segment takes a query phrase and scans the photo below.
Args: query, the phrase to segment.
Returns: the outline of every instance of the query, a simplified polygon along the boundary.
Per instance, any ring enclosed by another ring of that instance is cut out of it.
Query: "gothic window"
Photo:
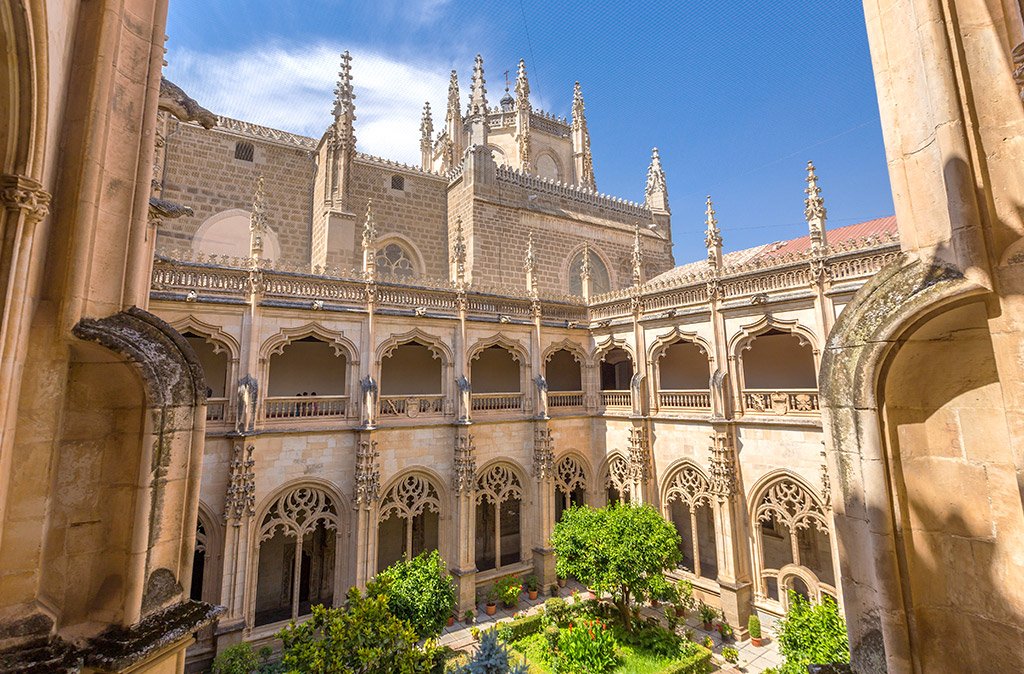
[[[609,273],[603,261],[594,251],[590,249],[589,253],[590,267],[590,285],[591,295],[606,293],[611,289]],[[569,267],[569,276],[568,281],[569,293],[573,295],[582,296],[582,287],[581,274],[583,255],[583,251],[579,251],[574,257]]]
[[[251,142],[240,141],[235,144],[234,158],[240,160],[250,162],[254,161],[254,146]]]
[[[786,589],[795,589],[805,592],[811,599],[818,600],[823,592],[835,596],[835,579],[828,518],[818,498],[790,476],[780,476],[763,489],[754,511],[754,519],[761,525],[755,530],[760,580],[759,595],[786,604]]]
[[[224,421],[227,410],[226,403],[227,392],[226,385],[228,377],[228,353],[226,348],[202,335],[187,331],[181,334],[193,349],[201,365],[207,385],[207,421]]]
[[[478,477],[476,499],[476,565],[478,570],[500,569],[504,566],[517,563],[521,560],[521,506],[523,495],[523,487],[517,474],[508,464],[495,464]]]
[[[627,460],[622,455],[616,454],[609,460],[605,485],[607,492],[608,504],[627,503],[631,500],[631,492],[632,486],[629,479],[629,466]]]
[[[710,483],[703,472],[693,464],[684,464],[673,473],[667,483],[664,498],[669,517],[675,526],[682,540],[680,548],[683,557],[680,566],[698,577],[716,578],[718,570],[714,526],[714,517],[711,507]]]
[[[415,267],[410,257],[405,249],[397,243],[390,243],[378,250],[376,258],[376,266],[379,273],[385,276],[390,276],[400,279],[408,279],[416,276]]]
[[[422,475],[409,474],[397,482],[387,493],[381,501],[378,529],[378,571],[401,559],[407,560],[423,552],[438,549],[438,531],[440,507],[440,497],[434,484]]]
[[[207,549],[208,541],[206,529],[202,521],[197,520],[196,535],[192,573],[192,581],[190,591],[190,599],[197,601],[202,601],[204,577],[206,569]]]
[[[585,500],[586,480],[585,472],[579,462],[572,456],[565,456],[558,462],[555,472],[555,493],[556,521],[560,520],[564,511],[571,507],[584,505]]]
[[[259,542],[255,624],[260,625],[291,619],[310,613],[311,607],[317,604],[331,605],[333,601],[337,550],[336,540],[340,519],[336,505],[323,490],[312,486],[303,486],[284,494],[274,502],[262,520],[259,532]]]
[[[405,183],[404,176],[398,175],[391,175],[391,188],[394,190],[404,191],[405,187]]]

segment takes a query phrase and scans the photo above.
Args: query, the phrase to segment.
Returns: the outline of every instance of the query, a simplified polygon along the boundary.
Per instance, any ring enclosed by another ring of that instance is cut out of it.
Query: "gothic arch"
[[[585,490],[589,490],[594,472],[590,462],[580,453],[570,450],[559,456],[555,462],[555,480],[556,486],[560,486],[571,492],[574,485],[579,485]],[[562,468],[564,462],[574,462],[579,469],[579,474],[574,471],[563,473]]]
[[[220,327],[205,322],[190,314],[189,315],[172,323],[171,326],[180,333],[190,332],[203,337],[213,348],[215,353],[227,352],[229,362],[238,362],[240,347],[238,340],[232,335],[226,332]]]
[[[750,349],[753,341],[759,336],[772,330],[789,333],[797,337],[801,346],[811,346],[816,362],[821,351],[818,340],[813,330],[801,324],[798,319],[782,319],[766,314],[751,323],[741,326],[736,333],[729,340],[728,352],[732,357],[741,358],[743,351]]]
[[[476,498],[478,505],[485,496],[507,496],[514,493],[525,503],[528,497],[528,486],[530,482],[527,478],[527,471],[516,461],[505,458],[498,458],[488,461],[478,468],[474,481]],[[490,473],[496,469],[505,477],[510,477],[514,479],[515,483],[510,480],[504,484]],[[490,482],[484,484],[487,477],[491,478]]]
[[[481,466],[474,479],[474,517],[477,523],[476,532],[478,544],[475,551],[477,567],[483,570],[500,569],[504,566],[522,561],[530,536],[530,528],[527,513],[529,499],[527,473],[516,463],[507,459],[495,459]],[[518,500],[518,514],[512,522],[515,529],[509,529],[502,504],[512,499]]]
[[[812,525],[831,536],[824,504],[819,491],[810,485],[808,481],[791,471],[784,469],[777,469],[767,473],[757,480],[750,490],[751,495],[748,506],[751,522],[757,522],[761,516],[773,514],[779,517],[783,523],[796,529],[804,528]]]
[[[379,236],[374,243],[374,250],[378,253],[390,244],[397,244],[408,255],[413,267],[413,275],[419,277],[425,276],[426,272],[425,259],[422,253],[416,245],[411,239],[404,235],[395,231],[391,231]]]
[[[662,480],[661,493],[663,509],[667,510],[671,501],[677,499],[691,507],[697,507],[701,505],[710,505],[711,494],[709,477],[706,473],[696,462],[689,458],[685,458],[673,462],[665,472],[666,477]]]
[[[493,346],[498,346],[509,352],[514,360],[519,364],[521,368],[529,364],[529,358],[526,350],[518,340],[507,336],[503,333],[499,332],[491,336],[477,340],[468,351],[468,363],[478,359],[483,350]]]
[[[592,354],[592,362],[596,364],[600,363],[604,356],[614,348],[622,348],[629,356],[633,363],[634,370],[638,368],[636,353],[632,345],[626,340],[609,334],[604,340],[600,341],[595,340],[595,347]]]
[[[344,533],[344,528],[347,524],[346,514],[351,507],[351,502],[333,482],[320,478],[306,476],[291,480],[277,487],[266,497],[262,501],[256,509],[257,515],[253,521],[261,523],[259,527],[253,529],[253,535],[258,549],[260,533],[259,529],[271,508],[278,500],[289,493],[302,488],[310,488],[319,490],[329,497],[336,506],[339,526],[340,524],[339,534]]]
[[[440,516],[448,497],[444,487],[444,481],[433,471],[424,467],[414,467],[401,472],[392,479],[381,492],[382,495],[378,509],[378,523],[395,514],[401,516],[410,516],[418,514],[426,508],[432,508]],[[420,484],[412,484],[418,480]]]
[[[389,336],[377,346],[376,357],[378,366],[384,358],[388,357],[400,346],[415,341],[420,343],[428,348],[436,359],[440,360],[443,367],[449,367],[453,362],[453,355],[450,348],[446,345],[441,337],[425,332],[417,327],[404,333]]]
[[[561,350],[565,350],[572,354],[575,360],[583,367],[587,367],[590,363],[590,359],[584,347],[578,343],[566,338],[548,346],[543,352],[541,362],[546,365],[554,354]]]
[[[198,506],[197,528],[200,524],[205,534],[204,548],[203,552],[205,556],[202,586],[200,596],[205,601],[216,604],[220,602],[221,564],[224,543],[223,518],[217,515],[204,501],[200,500]],[[196,545],[196,552],[200,551],[199,546],[200,542],[197,536]],[[195,588],[190,588],[195,596]]]
[[[537,153],[532,162],[534,169],[534,174],[554,183],[561,182],[566,182],[566,171],[558,157],[549,149],[546,148]],[[553,178],[546,176],[541,176],[537,169],[540,159],[544,157],[550,158],[554,165],[556,174]]]
[[[280,355],[290,343],[308,337],[314,337],[331,345],[334,349],[336,357],[344,355],[350,365],[358,365],[359,350],[355,343],[346,337],[342,332],[328,329],[317,323],[312,322],[301,326],[281,329],[278,333],[267,339],[260,348],[260,360],[267,361],[274,355]]]
[[[586,245],[581,243],[571,250],[562,265],[561,275],[564,280],[562,287],[569,290],[573,274],[572,269],[577,258],[585,249],[589,248],[590,252],[600,260],[603,265],[608,276],[609,287],[608,291],[613,290],[616,286],[616,281],[611,264],[607,256],[603,253],[594,245]]]
[[[679,326],[673,326],[669,331],[655,338],[648,351],[650,363],[657,363],[663,357],[670,346],[680,341],[695,344],[708,359],[709,363],[714,363],[713,349],[710,343],[696,332],[681,330]]]
[[[48,63],[45,12],[45,3],[39,2],[7,3],[7,10],[0,13],[0,52],[6,56],[4,67],[0,69],[0,91],[5,98],[3,109],[9,112],[4,124],[0,124],[0,151],[3,164],[0,168],[0,175],[21,176],[36,180],[42,179],[41,166],[45,150],[47,123],[47,101],[49,92],[47,70]]]
[[[614,451],[606,456],[602,464],[600,473],[601,477],[601,486],[605,491],[613,487],[623,498],[632,499],[632,482],[629,475],[629,458],[620,451]]]

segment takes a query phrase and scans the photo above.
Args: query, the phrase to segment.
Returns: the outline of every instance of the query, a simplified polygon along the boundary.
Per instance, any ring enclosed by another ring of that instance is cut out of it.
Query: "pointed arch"
[[[443,513],[447,495],[444,490],[444,481],[433,471],[420,467],[413,467],[398,474],[384,488],[377,513],[376,563],[378,571],[401,559],[408,560],[421,553],[439,549],[444,536],[443,527]]]
[[[672,500],[679,500],[694,507],[710,504],[711,495],[709,478],[706,472],[693,460],[689,458],[683,458],[672,463],[666,471],[661,488],[661,497],[663,504],[667,507]]]
[[[710,480],[704,470],[691,458],[685,458],[673,463],[666,472],[661,491],[662,508],[664,516],[672,522],[681,539],[680,551],[682,555],[679,567],[698,577],[716,579],[718,574],[718,564],[715,521],[711,506],[713,502]]]
[[[576,268],[584,250],[589,248],[591,255],[599,261],[602,266],[608,281],[608,288],[606,292],[616,287],[612,266],[608,257],[593,244],[587,246],[582,242],[573,248],[563,263],[562,274],[564,281],[563,287],[571,294],[580,294],[573,291],[574,285],[580,281]],[[595,291],[591,294],[601,294]],[[594,271],[592,269],[592,283]]]
[[[761,519],[776,515],[782,523],[795,529],[801,529],[813,526],[829,536],[830,530],[824,504],[820,493],[807,481],[795,473],[785,469],[777,469],[767,473],[757,480],[750,491],[751,497],[748,505],[751,522],[765,521]]]
[[[190,314],[170,324],[174,329],[181,333],[189,332],[203,337],[213,348],[216,354],[226,352],[230,361],[237,361],[240,353],[240,345],[238,340],[232,335],[226,332],[219,326],[205,322]]]
[[[603,488],[608,492],[609,500],[612,496],[612,489],[618,495],[618,499],[628,501],[632,499],[632,482],[629,476],[629,458],[620,451],[616,450],[606,456],[602,464],[600,475]]]
[[[651,363],[656,363],[663,358],[669,346],[679,342],[691,343],[698,347],[708,359],[709,363],[714,363],[714,350],[711,343],[694,331],[683,331],[678,325],[672,327],[669,331],[656,337],[648,350],[649,358]]]
[[[378,255],[390,244],[395,244],[399,246],[412,264],[413,268],[413,276],[423,277],[426,273],[425,258],[420,250],[410,238],[396,231],[389,231],[379,236],[375,242],[374,247]]]
[[[526,349],[519,340],[510,337],[501,332],[491,336],[477,340],[468,351],[468,361],[471,362],[479,358],[481,354],[484,350],[493,346],[498,346],[508,351],[516,362],[520,364],[521,367],[529,363],[529,357]]]
[[[419,328],[414,328],[404,333],[390,336],[382,341],[376,349],[376,358],[378,366],[383,359],[388,357],[400,346],[413,342],[418,342],[427,348],[432,354],[434,358],[441,361],[442,366],[450,366],[453,362],[453,355],[451,350],[441,337],[426,332]]]
[[[600,363],[607,354],[607,353],[616,348],[621,348],[628,354],[634,365],[637,363],[636,351],[628,340],[612,335],[607,335],[604,339],[600,340],[595,339],[595,346],[591,358],[594,363]]]
[[[798,319],[782,319],[766,314],[751,323],[741,326],[729,341],[728,353],[733,357],[740,357],[742,352],[749,349],[756,338],[772,330],[788,333],[798,337],[801,346],[810,346],[817,360],[820,353],[820,348],[817,337],[812,329],[802,325]]]
[[[271,356],[282,354],[287,346],[291,343],[308,337],[312,337],[329,344],[333,347],[336,356],[345,356],[350,365],[359,365],[359,350],[356,344],[340,331],[331,330],[315,322],[311,322],[304,325],[290,328],[284,328],[264,342],[260,349],[260,360],[268,360]]]
[[[475,478],[476,562],[477,568],[482,570],[497,569],[522,561],[525,549],[524,542],[529,540],[523,507],[528,498],[526,472],[515,462],[505,459],[496,459],[481,466]]]
[[[547,364],[555,353],[561,350],[569,352],[582,367],[586,367],[590,362],[590,358],[587,353],[585,347],[577,342],[565,338],[557,342],[552,343],[543,351],[541,360],[542,364]]]

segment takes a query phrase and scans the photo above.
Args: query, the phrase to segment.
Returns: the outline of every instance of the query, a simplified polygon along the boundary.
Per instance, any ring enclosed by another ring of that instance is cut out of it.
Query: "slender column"
[[[742,500],[737,485],[738,468],[732,428],[725,424],[714,424],[711,451],[710,489],[714,496],[713,507],[715,526],[721,608],[726,619],[742,639],[746,636],[746,626],[751,607],[751,587],[746,560],[746,551]]]
[[[372,430],[362,430],[359,435],[355,465],[354,534],[355,538],[353,549],[356,587],[363,588],[376,572],[376,513],[379,496],[379,469],[377,445]]]
[[[537,505],[539,513],[539,525],[537,529],[538,542],[534,550],[534,562],[535,572],[544,587],[556,581],[554,550],[549,545],[555,522],[555,498],[554,475],[555,469],[552,433],[546,420],[537,420],[535,424],[533,469],[537,484]]]
[[[246,579],[250,550],[250,528],[255,506],[254,447],[245,436],[236,436],[232,442],[232,456],[228,486],[226,491],[224,515],[225,529],[224,552],[222,556],[222,566],[220,601],[227,609],[218,622],[215,633],[216,647],[218,652],[240,641],[246,624],[246,615],[250,600],[246,590]]]
[[[458,609],[460,614],[469,609],[475,609],[476,601],[475,524],[475,488],[476,472],[475,449],[472,436],[469,432],[469,423],[456,426],[453,489],[455,501],[455,544],[456,558],[451,566],[451,573],[455,577]]]
[[[700,556],[700,549],[696,511],[697,509],[694,504],[689,504],[688,510],[691,522],[691,528],[692,548],[694,560],[694,572],[696,576],[701,577],[702,576]]]

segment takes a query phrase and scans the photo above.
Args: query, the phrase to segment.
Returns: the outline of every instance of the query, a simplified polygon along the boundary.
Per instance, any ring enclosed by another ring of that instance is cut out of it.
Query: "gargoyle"
[[[161,79],[158,109],[166,111],[183,121],[195,121],[208,130],[217,124],[217,116],[200,105],[179,87],[164,77]]]

